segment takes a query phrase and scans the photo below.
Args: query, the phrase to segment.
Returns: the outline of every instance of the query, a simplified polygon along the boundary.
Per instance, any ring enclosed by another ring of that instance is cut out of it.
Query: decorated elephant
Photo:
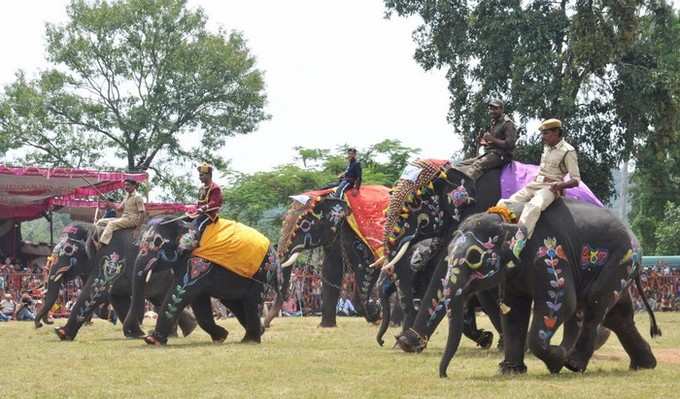
[[[225,219],[220,219],[206,228],[199,247],[192,251],[184,251],[182,239],[192,227],[186,222],[165,217],[153,219],[144,226],[139,253],[134,263],[132,304],[124,322],[124,330],[133,329],[144,308],[143,291],[153,276],[164,271],[172,270],[176,278],[160,309],[155,330],[144,338],[147,344],[166,345],[170,328],[184,308],[190,305],[200,327],[207,332],[215,343],[221,343],[228,337],[228,331],[214,322],[210,298],[215,297],[231,310],[246,331],[243,342],[260,342],[263,330],[260,320],[259,309],[262,304],[262,296],[265,286],[271,286],[278,295],[283,284],[283,274],[275,252],[265,237],[250,227]]]
[[[64,229],[64,234],[53,252],[55,258],[52,262],[50,276],[55,275],[54,282],[62,281],[70,270],[91,270],[91,271],[71,312],[67,324],[54,330],[61,340],[73,340],[81,327],[91,316],[98,306],[109,300],[119,317],[127,315],[132,289],[131,282],[132,270],[139,248],[135,243],[135,232],[129,229],[116,231],[110,244],[97,251],[91,241],[93,227],[82,224],[71,224]],[[170,271],[156,274],[144,292],[144,297],[157,306],[161,304],[174,280]],[[190,334],[196,326],[195,318],[190,313],[183,313],[179,321],[179,325],[185,336]],[[139,337],[144,335],[139,326],[141,317],[136,321],[137,327],[133,331],[125,331],[126,337]]]
[[[440,376],[445,377],[448,366],[458,347],[462,329],[461,318],[465,299],[479,290],[498,289],[501,293],[506,356],[500,365],[500,373],[523,373],[527,370],[524,360],[526,339],[532,353],[544,362],[551,373],[558,373],[564,366],[573,371],[585,371],[594,350],[598,327],[601,323],[616,334],[629,357],[631,369],[651,369],[657,365],[648,343],[642,338],[634,323],[634,311],[628,288],[631,282],[635,281],[651,318],[651,336],[660,335],[653,313],[646,302],[639,280],[640,252],[635,236],[610,211],[579,201],[561,198],[544,211],[533,234],[518,259],[510,249],[518,228],[513,222],[514,214],[505,208],[494,208],[466,219],[455,234],[448,249],[448,264],[446,276],[445,301],[449,310],[449,335],[439,369]],[[551,339],[562,323],[566,324],[561,345],[551,345]]]
[[[363,185],[357,196],[346,194],[343,200],[332,195],[332,189],[306,193],[293,197],[294,201],[284,219],[278,250],[281,260],[285,259],[284,265],[291,265],[303,251],[323,246],[324,256],[321,274],[322,280],[322,312],[321,327],[336,327],[336,305],[338,301],[343,273],[347,268],[355,273],[355,288],[352,301],[355,305],[358,312],[370,322],[378,320],[380,316],[380,308],[370,300],[370,295],[381,270],[371,266],[378,257],[376,250],[382,247],[381,233],[383,228],[385,207],[389,198],[389,189],[382,186]]]
[[[447,239],[465,217],[475,212],[486,209],[497,202],[500,197],[500,170],[491,170],[477,181],[476,198],[472,197],[462,184],[465,178],[446,161],[434,160],[417,160],[406,168],[393,190],[388,209],[385,227],[385,252],[387,263],[383,269],[394,269],[399,282],[399,294],[405,318],[402,332],[397,338],[397,343],[402,350],[409,352],[421,352],[426,346],[429,338],[445,315],[445,308],[443,304],[443,280],[446,270],[445,260]],[[497,304],[497,292],[477,292],[478,301],[489,317],[497,331],[501,331],[500,315]],[[467,336],[483,347],[488,347],[492,338],[491,332],[476,329],[474,323],[474,310],[472,304],[465,323]],[[411,258],[407,256],[411,248],[418,246],[430,249],[415,250]]]
[[[92,265],[85,250],[87,239],[94,227],[89,224],[81,224],[75,223],[70,224],[65,227],[61,236],[54,247],[48,262],[49,270],[46,283],[47,291],[45,295],[44,302],[37,314],[34,323],[36,328],[42,327],[44,322],[48,324],[53,324],[48,319],[49,315],[49,311],[55,303],[59,295],[59,291],[65,286],[67,282],[80,278],[81,282],[85,282],[92,269]]]

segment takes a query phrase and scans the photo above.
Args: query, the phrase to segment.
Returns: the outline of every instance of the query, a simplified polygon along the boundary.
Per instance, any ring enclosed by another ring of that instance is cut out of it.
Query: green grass
[[[84,327],[75,342],[59,342],[50,327],[34,330],[31,322],[0,323],[0,398],[93,398],[104,397],[127,398],[247,398],[256,397],[431,398],[447,397],[482,398],[605,398],[668,398],[680,396],[680,348],[680,313],[657,314],[664,336],[651,342],[660,365],[653,371],[628,372],[628,358],[614,337],[596,355],[585,374],[576,374],[566,371],[556,376],[549,375],[543,364],[531,356],[527,357],[528,375],[504,378],[495,372],[502,355],[497,350],[480,351],[466,339],[450,367],[448,379],[438,379],[437,369],[446,333],[444,327],[437,331],[425,352],[414,356],[392,348],[394,329],[388,331],[386,347],[381,348],[375,342],[375,327],[358,318],[339,318],[339,327],[334,329],[317,329],[318,318],[298,318],[276,319],[260,345],[239,344],[244,330],[233,320],[222,322],[232,333],[222,346],[213,345],[206,334],[198,330],[190,338],[173,338],[165,348],[147,347],[141,340],[124,340],[119,327],[97,319],[93,326]],[[648,334],[647,316],[641,313],[636,320],[644,334]],[[488,328],[489,322],[482,318],[483,327]]]

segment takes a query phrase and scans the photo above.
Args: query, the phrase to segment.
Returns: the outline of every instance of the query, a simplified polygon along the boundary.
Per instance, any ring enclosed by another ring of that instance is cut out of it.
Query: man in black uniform
[[[352,195],[356,195],[361,186],[362,174],[362,170],[360,162],[356,160],[357,149],[353,148],[349,148],[347,151],[347,159],[349,163],[345,172],[339,176],[340,181],[335,193],[336,197],[342,198],[347,189],[354,188],[355,190]]]
[[[491,120],[489,129],[479,137],[479,145],[484,146],[485,150],[484,154],[462,161],[458,166],[464,166],[467,173],[475,181],[484,174],[487,170],[501,167],[512,160],[512,152],[515,146],[516,136],[516,128],[514,123],[504,112],[504,105],[502,101],[498,99],[494,99],[488,102],[488,112]]]

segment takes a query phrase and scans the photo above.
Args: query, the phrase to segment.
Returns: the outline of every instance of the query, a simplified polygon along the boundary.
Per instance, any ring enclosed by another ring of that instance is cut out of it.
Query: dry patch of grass
[[[423,354],[406,354],[391,348],[393,340],[389,338],[383,349],[374,340],[376,328],[357,318],[340,318],[338,329],[317,329],[318,318],[298,318],[276,319],[260,345],[239,344],[244,330],[232,319],[220,323],[232,332],[224,345],[214,346],[204,332],[198,331],[188,338],[171,339],[169,346],[162,348],[148,347],[138,340],[125,340],[119,327],[97,320],[93,326],[83,328],[75,342],[59,342],[50,327],[34,331],[31,323],[0,323],[0,343],[2,350],[0,398],[96,398],[101,397],[228,398],[276,397],[309,398],[437,398],[442,397],[507,398],[591,398],[595,397],[638,398],[674,397],[680,390],[679,378],[680,314],[663,313],[658,316],[664,337],[650,341],[659,361],[657,369],[650,371],[628,372],[628,359],[614,336],[596,355],[584,375],[564,371],[558,376],[550,376],[543,364],[531,356],[526,359],[530,371],[526,376],[502,377],[495,374],[502,356],[497,350],[483,351],[466,339],[450,367],[448,379],[438,379],[437,369],[446,334],[446,328],[440,328]],[[642,332],[648,331],[647,317],[642,313],[637,320]],[[489,322],[482,318],[482,327],[489,329]]]

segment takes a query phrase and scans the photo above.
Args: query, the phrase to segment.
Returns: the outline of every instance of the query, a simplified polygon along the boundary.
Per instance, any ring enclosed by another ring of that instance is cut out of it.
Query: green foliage
[[[680,240],[678,240],[678,232],[680,232],[680,205],[667,202],[665,208],[664,217],[656,227],[654,233],[656,240],[656,255],[676,255],[680,254]]]
[[[632,49],[642,41],[658,43],[659,37],[642,35],[645,22],[658,12],[669,9],[664,2],[645,2],[637,0],[611,1],[569,1],[535,0],[522,2],[515,0],[499,0],[476,2],[404,0],[385,0],[388,15],[410,16],[419,15],[424,22],[413,34],[418,47],[414,58],[426,69],[441,68],[446,70],[451,96],[449,119],[463,140],[467,151],[473,152],[475,133],[488,124],[485,108],[485,99],[491,96],[505,98],[508,110],[520,114],[522,121],[555,117],[562,119],[567,129],[569,142],[577,148],[583,170],[582,177],[599,197],[608,200],[613,192],[611,170],[631,152],[629,140],[619,140],[626,127],[621,122],[622,113],[628,112],[624,102],[613,100],[612,94],[619,83],[617,70],[627,63]],[[628,102],[639,101],[635,92],[624,94]],[[665,47],[666,54],[677,53],[677,45]],[[636,136],[638,131],[629,131]]]
[[[159,165],[164,163],[209,161],[222,170],[225,165],[218,151],[230,136],[250,133],[267,116],[263,110],[265,102],[263,74],[258,70],[241,32],[207,31],[207,16],[202,9],[188,9],[184,0],[141,0],[97,1],[72,0],[67,9],[68,21],[63,25],[47,24],[46,37],[49,67],[34,80],[28,80],[20,72],[15,82],[6,87],[0,99],[0,149],[23,147],[30,150],[27,161],[56,166],[93,166],[107,155],[123,160],[128,170],[156,170],[158,182],[167,184],[173,174]],[[186,138],[191,134],[194,145],[188,145]]]
[[[40,218],[27,222],[23,222],[21,225],[22,240],[31,241],[35,243],[50,243],[50,232],[49,221],[45,218]],[[64,227],[70,223],[71,223],[71,219],[68,214],[55,213],[53,214],[53,229],[55,244],[58,239]]]

